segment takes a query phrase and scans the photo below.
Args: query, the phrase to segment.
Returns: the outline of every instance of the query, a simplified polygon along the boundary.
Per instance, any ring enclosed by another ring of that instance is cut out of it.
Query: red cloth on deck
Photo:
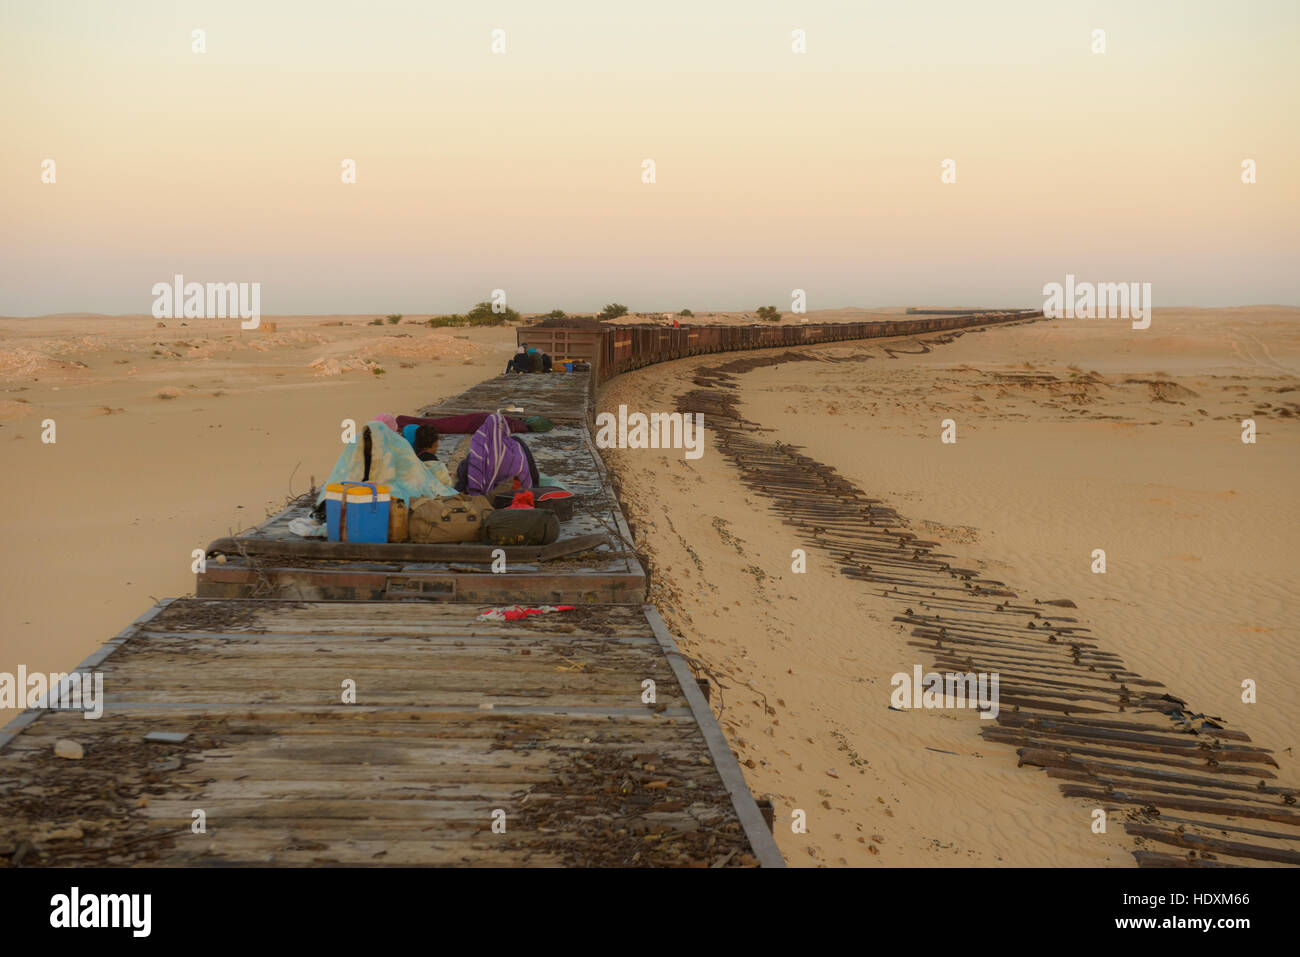
[[[547,612],[543,609],[539,608],[523,608],[519,606],[504,611],[504,618],[508,621],[512,621],[519,620],[534,615],[543,614]],[[575,610],[576,606],[560,605],[562,606],[554,606],[553,611],[562,611]]]

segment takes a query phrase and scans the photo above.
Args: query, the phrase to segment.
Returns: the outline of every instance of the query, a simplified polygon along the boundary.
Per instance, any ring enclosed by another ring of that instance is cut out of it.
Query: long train
[[[655,363],[718,352],[791,347],[850,340],[893,337],[933,333],[1028,319],[1042,315],[1038,310],[958,314],[886,321],[733,326],[715,325],[683,325],[673,328],[656,325],[615,325],[585,320],[550,320],[517,329],[517,343],[540,348],[559,360],[584,360],[591,364],[594,383],[599,384],[621,373]]]

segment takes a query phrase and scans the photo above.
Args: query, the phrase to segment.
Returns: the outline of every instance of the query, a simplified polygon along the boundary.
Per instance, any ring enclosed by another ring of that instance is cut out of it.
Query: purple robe
[[[524,452],[512,437],[509,425],[502,413],[495,413],[488,417],[477,431],[473,434],[467,460],[467,493],[473,495],[488,495],[497,484],[518,479],[522,490],[531,488],[531,477]]]

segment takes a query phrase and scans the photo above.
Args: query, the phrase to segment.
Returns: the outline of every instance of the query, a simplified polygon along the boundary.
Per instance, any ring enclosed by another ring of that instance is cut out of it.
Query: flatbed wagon
[[[169,599],[151,609],[80,666],[104,674],[103,716],[89,721],[80,711],[26,711],[0,738],[0,847],[30,851],[22,864],[180,866],[225,865],[730,866],[781,865],[780,853],[696,682],[652,605],[601,605],[519,621],[483,620],[481,606],[462,603]],[[59,740],[75,741],[85,754],[75,761],[54,755]]]

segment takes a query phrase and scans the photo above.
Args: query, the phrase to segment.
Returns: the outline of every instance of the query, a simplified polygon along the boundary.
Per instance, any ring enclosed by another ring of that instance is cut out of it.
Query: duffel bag
[[[488,544],[500,546],[545,545],[555,542],[559,538],[560,526],[557,515],[544,509],[528,508],[507,508],[494,510],[482,523],[483,541]]]
[[[478,541],[482,535],[484,518],[493,512],[490,502],[484,497],[460,494],[453,496],[412,499],[408,520],[408,532],[410,541],[418,543],[448,543]]]

